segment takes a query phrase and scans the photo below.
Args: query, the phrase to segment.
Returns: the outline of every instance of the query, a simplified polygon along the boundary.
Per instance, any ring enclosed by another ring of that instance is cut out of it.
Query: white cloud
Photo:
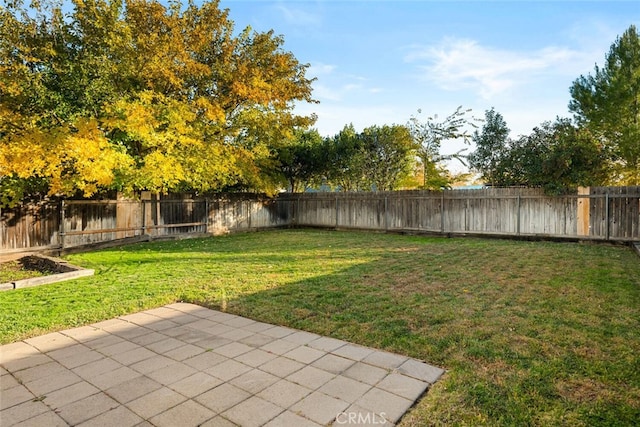
[[[289,3],[278,2],[278,3],[275,7],[282,15],[287,23],[297,26],[304,27],[319,27],[322,23],[322,16],[318,13],[313,13],[303,9],[294,7]]]
[[[588,56],[581,52],[561,47],[548,47],[530,52],[513,51],[483,46],[474,40],[451,38],[446,38],[439,45],[427,47],[413,47],[412,52],[404,58],[409,62],[426,62],[427,64],[418,66],[424,73],[422,77],[435,83],[444,90],[471,89],[484,99],[489,100],[516,87],[526,84],[538,76],[546,73],[578,75],[575,70],[582,70]]]
[[[316,64],[311,64],[307,70],[307,75],[312,77],[316,77],[322,75],[328,75],[334,72],[336,68],[335,65],[320,63],[314,63]]]

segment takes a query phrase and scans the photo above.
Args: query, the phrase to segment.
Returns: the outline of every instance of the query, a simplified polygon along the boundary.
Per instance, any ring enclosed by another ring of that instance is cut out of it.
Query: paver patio
[[[0,347],[0,425],[43,426],[234,426],[394,425],[424,392],[443,374],[443,370],[414,359],[310,333],[264,323],[186,303],[176,303],[171,305],[86,326],[53,333]]]

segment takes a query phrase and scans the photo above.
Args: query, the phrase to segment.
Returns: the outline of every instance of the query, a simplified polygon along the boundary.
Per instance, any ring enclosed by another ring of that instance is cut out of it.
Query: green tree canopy
[[[500,173],[498,168],[500,159],[504,157],[508,148],[509,136],[509,129],[502,115],[493,108],[485,112],[485,117],[483,126],[481,131],[474,131],[472,139],[477,149],[468,157],[470,167],[475,170],[481,173],[483,181],[488,184],[494,185],[501,181]]]
[[[86,197],[102,189],[169,191],[180,190],[212,191],[232,187],[274,192],[274,170],[279,166],[272,146],[292,135],[293,128],[312,125],[314,118],[294,115],[294,101],[311,102],[311,80],[305,77],[306,66],[283,48],[284,39],[270,32],[257,33],[248,28],[236,35],[227,10],[219,10],[218,0],[206,1],[200,6],[173,0],[168,7],[157,0],[73,0],[69,14],[54,0],[43,0],[28,7],[18,0],[0,8],[0,185],[5,201],[44,188],[50,194],[73,194],[81,191]]]
[[[579,124],[586,127],[609,148],[612,155],[614,170],[612,179],[617,182],[637,185],[640,184],[640,36],[635,25],[631,25],[612,45],[605,59],[603,68],[596,65],[593,75],[581,76],[573,82],[570,91],[572,97],[569,106]]]

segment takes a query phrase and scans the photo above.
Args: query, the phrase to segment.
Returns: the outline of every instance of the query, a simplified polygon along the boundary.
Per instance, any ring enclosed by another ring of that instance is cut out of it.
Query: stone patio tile
[[[265,400],[255,396],[253,396],[228,410],[222,413],[223,416],[235,423],[244,427],[258,427],[262,426],[267,422],[274,418],[281,413],[283,409]]]
[[[169,387],[187,397],[192,398],[218,386],[223,383],[223,381],[203,372],[196,372],[196,373],[170,385]]]
[[[254,369],[231,380],[230,383],[252,394],[256,394],[279,380],[279,378],[275,376],[257,369]]]
[[[0,397],[0,409],[6,409],[16,405],[33,399],[34,395],[26,388],[22,385],[19,384],[11,388],[3,389]],[[3,376],[2,382],[4,382],[4,378]]]
[[[250,394],[243,390],[228,383],[225,383],[196,397],[195,400],[213,411],[217,413],[221,413],[229,409],[250,397]]]
[[[162,388],[162,385],[151,379],[144,376],[141,376],[119,384],[117,386],[107,389],[106,393],[119,402],[123,404],[134,400],[145,395]]]
[[[131,365],[140,361],[148,359],[157,355],[153,352],[143,347],[139,347],[119,354],[112,355],[111,358],[124,365]]]
[[[120,354],[128,351],[137,349],[142,348],[136,344],[129,341],[124,341],[119,343],[100,348],[98,351],[103,354],[110,357],[114,355]]]
[[[221,323],[231,326],[235,328],[240,328],[244,327],[249,326],[257,322],[251,319],[246,318],[238,316],[233,317],[235,318],[231,318],[227,320],[222,320]]]
[[[181,341],[171,337],[167,337],[164,339],[144,346],[148,349],[157,353],[162,354],[177,348],[185,344]]]
[[[88,379],[96,377],[104,373],[107,373],[115,370],[123,366],[123,365],[109,358],[104,358],[99,360],[88,363],[72,369],[72,371],[83,378]]]
[[[121,427],[132,427],[137,425],[144,420],[124,406],[119,406],[116,408],[108,411],[80,424],[79,427],[110,427],[114,426]]]
[[[259,349],[255,349],[253,350],[234,358],[238,361],[252,367],[257,367],[263,364],[276,358],[276,355]]]
[[[395,425],[386,419],[385,414],[365,409],[356,405],[351,405],[351,406],[338,415],[331,427],[345,426],[368,427],[374,426],[387,427],[392,427]]]
[[[189,328],[185,326],[180,329],[169,329],[162,332],[169,336],[171,336],[185,343],[193,344],[206,339],[211,339],[213,335],[207,332]]]
[[[383,378],[388,375],[389,371],[385,369],[377,367],[361,362],[356,362],[341,374],[345,376],[362,382],[367,384],[374,385],[378,383]]]
[[[191,400],[188,400],[148,420],[154,425],[160,427],[191,426],[199,426],[204,422],[214,417],[216,414],[207,408]]]
[[[12,426],[17,425],[29,419],[49,411],[49,409],[43,402],[30,400],[14,406],[10,408],[0,410],[0,418],[3,426]]]
[[[43,402],[53,409],[57,409],[100,392],[100,390],[88,382],[82,381],[47,394],[44,399]]]
[[[285,340],[293,342],[304,345],[321,338],[321,336],[317,334],[309,332],[303,331],[297,331],[282,338]]]
[[[328,337],[320,337],[306,344],[308,345],[306,346],[327,352],[330,352],[334,350],[347,344],[348,342]]]
[[[253,348],[244,344],[236,342],[232,342],[232,343],[213,349],[213,351],[226,357],[232,358],[248,352],[254,349]]]
[[[176,323],[169,320],[163,320],[165,319],[156,318],[159,319],[155,321],[144,326],[149,329],[157,331],[162,331],[171,328],[179,326],[180,325]]]
[[[320,427],[320,425],[306,418],[304,418],[294,413],[289,411],[285,411],[269,422],[264,427],[293,427],[291,426],[300,427]]]
[[[199,426],[201,427],[237,427],[237,425],[226,419],[221,416],[217,416]]]
[[[340,374],[356,363],[352,360],[330,354],[328,354],[313,363],[312,366],[316,367],[335,374]]]
[[[376,387],[408,399],[414,401],[423,394],[430,384],[398,373],[391,373],[376,385]]]
[[[18,371],[13,374],[20,382],[24,383],[40,379],[57,373],[67,371],[62,365],[55,361],[51,360],[47,363],[39,365]]]
[[[82,343],[92,349],[97,350],[101,348],[120,343],[127,341],[113,334],[108,334],[95,339]]]
[[[238,342],[248,345],[252,347],[261,347],[272,342],[276,340],[276,338],[266,336],[259,333],[255,333],[240,340]]]
[[[49,411],[24,421],[20,422],[20,427],[68,427],[68,424],[59,416],[51,411]]]
[[[366,393],[371,387],[370,385],[357,381],[353,379],[341,376],[337,376],[318,389],[318,391],[322,392],[330,396],[349,402],[353,402]]]
[[[251,370],[252,368],[248,366],[230,359],[211,368],[205,370],[205,372],[211,375],[221,379],[224,381],[228,381]]]
[[[185,401],[187,399],[180,394],[166,387],[164,387],[144,395],[126,404],[127,407],[138,415],[145,419],[148,419],[163,412],[169,408],[173,407]]]
[[[153,331],[147,333],[130,339],[130,341],[142,346],[144,346],[166,339],[166,335]]]
[[[265,330],[261,332],[262,334],[276,338],[282,338],[296,332],[295,330],[288,328],[279,326],[275,326],[273,327]]]
[[[162,320],[165,320],[158,317],[148,313],[149,312],[140,312],[131,314],[127,315],[121,316],[120,315],[119,320],[128,322],[136,325],[143,326],[147,326]]]
[[[40,351],[44,353],[51,351],[60,349],[69,346],[76,344],[77,342],[71,338],[65,335],[58,332],[48,334],[32,338],[25,340],[25,342],[34,347]]]
[[[290,410],[312,420],[313,421],[322,425],[326,425],[335,419],[343,410],[347,408],[350,404],[344,401],[319,392],[314,392],[290,408]]]
[[[107,331],[110,329],[118,329],[119,326],[123,325],[131,325],[131,323],[122,318],[128,316],[124,316],[119,318],[114,318],[98,322],[91,325],[91,326]]]
[[[381,414],[383,414],[386,419],[395,424],[405,412],[410,408],[413,403],[413,400],[409,400],[383,390],[377,388],[373,388],[355,402],[355,405],[359,406],[367,410]]]
[[[125,339],[130,340],[137,337],[148,334],[148,333],[153,332],[149,329],[145,328],[141,326],[133,325],[127,328],[123,328],[119,330],[115,330],[109,331],[113,334]]]
[[[282,355],[300,346],[299,344],[288,341],[282,339],[278,339],[260,347],[262,350],[279,355]]]
[[[254,323],[244,326],[241,328],[251,332],[258,333],[271,328],[273,327],[273,325],[261,322],[254,322]]]
[[[46,363],[51,362],[51,359],[45,355],[39,353],[37,349],[23,342],[19,342],[15,343],[0,346],[0,362],[7,371],[14,372],[40,365]]]
[[[320,387],[336,376],[323,370],[311,366],[307,366],[302,369],[286,377],[286,379],[293,382],[311,389],[314,390]]]
[[[241,329],[236,329],[219,335],[220,337],[229,339],[235,341],[239,341],[250,336],[255,334],[253,332]]]
[[[409,358],[405,356],[400,355],[382,351],[375,351],[363,359],[363,362],[382,368],[387,369],[394,369],[398,367],[408,360]]]
[[[202,348],[191,344],[187,344],[167,352],[164,355],[178,361],[183,361],[187,359],[202,353],[206,350]]]
[[[72,425],[77,425],[94,417],[115,408],[119,407],[119,403],[103,393],[98,393],[69,404],[58,409],[57,413],[61,417],[68,423]]]
[[[204,317],[210,314],[211,310],[205,308],[194,304],[184,303],[176,303],[165,306],[168,308],[172,309],[200,317]]]
[[[223,356],[213,352],[205,351],[205,352],[185,360],[182,362],[194,368],[199,370],[203,370],[208,369],[229,359]]]
[[[35,355],[39,353],[37,349],[23,342],[16,342],[0,346],[0,364],[5,364],[9,362],[29,356]]]
[[[204,316],[204,317],[217,322],[221,323],[230,321],[240,316],[237,316],[232,314],[226,313],[221,312],[216,310],[209,310],[208,314]]]
[[[59,363],[69,369],[75,368],[94,362],[96,362],[104,358],[104,355],[94,350],[84,348],[87,350],[83,350],[71,355],[58,359]]]
[[[234,341],[228,339],[215,336],[212,335],[211,337],[193,343],[193,344],[202,348],[206,350],[206,351],[211,350],[222,347],[229,344]]]
[[[308,347],[302,346],[294,349],[282,355],[285,357],[298,361],[302,363],[309,364],[317,360],[327,354],[325,352]]]
[[[82,381],[80,377],[72,372],[67,370],[59,371],[33,381],[25,382],[24,384],[34,395],[39,396],[44,395],[48,393]]]
[[[174,363],[154,371],[147,373],[146,376],[164,385],[172,384],[197,372],[195,368],[179,362],[174,362]]]
[[[61,331],[61,333],[75,339],[77,341],[84,343],[109,335],[109,333],[107,332],[91,326],[85,326]]]
[[[284,378],[293,373],[303,368],[305,365],[299,362],[283,357],[278,357],[260,366],[259,369],[272,374],[281,378]]]
[[[445,372],[443,369],[418,361],[414,359],[410,359],[398,367],[398,372],[420,380],[425,381],[431,384],[435,383]]]
[[[203,331],[208,332],[208,329],[218,326],[222,326],[218,323],[207,319],[200,319],[196,321],[189,324],[188,327],[183,327],[193,330]],[[224,332],[226,332],[233,329],[223,325]]]
[[[4,374],[5,370],[3,368],[2,370],[3,374],[0,378],[0,391],[4,391],[17,386],[21,384],[10,374]]]
[[[203,329],[203,331],[209,334],[216,336],[222,336],[220,335],[236,330],[233,327],[219,323],[208,321],[206,321],[211,323],[211,326],[208,327]]]
[[[183,313],[180,314],[168,315],[167,316],[163,315],[159,315],[157,316],[176,323],[180,325],[189,325],[199,320],[199,317]]]
[[[357,361],[360,361],[368,356],[374,352],[374,350],[369,348],[364,347],[352,344],[347,344],[331,352],[334,354]]]
[[[161,355],[157,355],[152,357],[130,365],[130,369],[131,368],[143,374],[146,374],[155,370],[160,369],[176,362],[169,358]]]
[[[294,404],[311,393],[312,390],[289,381],[285,380],[281,380],[271,385],[257,394],[257,396],[269,401],[283,408],[287,408]]]
[[[88,381],[103,390],[116,386],[127,381],[141,377],[141,374],[134,370],[126,366],[121,367],[110,372],[106,372],[96,377],[89,378]]]

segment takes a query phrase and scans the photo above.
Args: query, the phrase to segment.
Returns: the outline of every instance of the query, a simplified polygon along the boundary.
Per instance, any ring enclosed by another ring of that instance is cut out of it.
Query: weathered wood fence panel
[[[59,236],[58,236],[60,220],[60,203],[47,203],[30,205],[9,209],[0,209],[0,250],[4,251],[21,250],[27,248],[42,248],[54,246],[58,244]]]
[[[70,201],[0,210],[0,251],[15,251],[46,247],[70,247],[128,238],[159,237],[176,234],[195,233],[219,234],[254,229],[290,226],[305,226],[394,231],[531,236],[624,241],[640,240],[640,187],[596,187],[565,196],[550,197],[538,189],[515,188],[507,189],[459,190],[441,192],[413,191],[366,193],[323,193],[283,194],[275,198],[267,198],[254,195],[228,195],[207,199],[153,199],[149,196],[140,200]]]

